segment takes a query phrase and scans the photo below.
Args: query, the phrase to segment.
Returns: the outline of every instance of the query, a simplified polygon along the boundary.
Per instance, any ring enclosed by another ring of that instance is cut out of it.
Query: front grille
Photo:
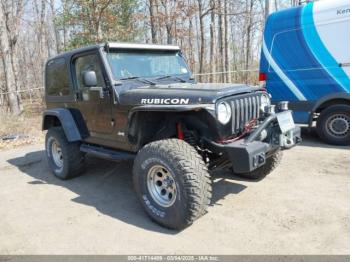
[[[239,96],[235,97],[232,97],[226,100],[231,105],[232,113],[232,127],[233,135],[243,131],[244,127],[250,120],[259,118],[260,114],[260,108],[261,100],[260,98],[261,94],[250,94],[248,95]]]

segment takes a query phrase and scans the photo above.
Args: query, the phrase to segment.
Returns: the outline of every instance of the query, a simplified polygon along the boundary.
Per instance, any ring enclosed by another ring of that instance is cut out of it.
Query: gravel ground
[[[163,229],[149,220],[138,202],[132,189],[131,172],[131,163],[115,163],[90,157],[87,173],[79,178],[67,181],[61,181],[53,177],[48,168],[42,145],[33,145],[0,152],[0,254],[350,254],[350,147],[334,147],[323,144],[305,132],[303,144],[285,153],[282,163],[274,172],[262,181],[255,182],[242,180],[227,173],[216,174],[214,178],[214,197],[209,212],[190,227],[180,232]]]

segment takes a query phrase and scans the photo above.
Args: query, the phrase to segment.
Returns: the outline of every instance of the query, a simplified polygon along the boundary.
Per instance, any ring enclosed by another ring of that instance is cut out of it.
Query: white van
[[[290,106],[294,111],[294,119],[296,123],[312,125],[313,121],[317,121],[317,131],[320,137],[326,142],[339,145],[350,145],[350,0],[323,0],[284,10],[271,14],[268,19],[265,28],[260,67],[260,80],[266,82],[266,87],[272,95],[272,99],[276,102],[286,100],[290,101]]]

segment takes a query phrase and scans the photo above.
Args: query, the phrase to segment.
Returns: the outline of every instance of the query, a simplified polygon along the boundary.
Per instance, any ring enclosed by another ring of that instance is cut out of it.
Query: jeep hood
[[[262,89],[242,84],[233,84],[211,83],[175,83],[177,84],[172,84],[149,86],[143,86],[119,92],[119,103],[122,105],[143,105],[147,104],[158,105],[185,105],[208,104],[213,104],[219,99],[224,97],[257,91]]]

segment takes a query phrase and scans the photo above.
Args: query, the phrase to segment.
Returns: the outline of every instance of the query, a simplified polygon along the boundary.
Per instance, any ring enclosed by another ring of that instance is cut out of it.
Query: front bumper
[[[301,132],[299,127],[295,127],[295,128],[289,131],[285,134],[279,134],[278,141],[270,141],[270,143],[259,141],[253,141],[249,142],[245,140],[241,141],[237,141],[229,144],[224,145],[226,153],[228,157],[231,162],[235,173],[245,173],[250,172],[262,166],[266,163],[266,159],[278,150],[289,149],[297,144],[301,142]]]
[[[262,166],[266,163],[266,159],[272,155],[278,150],[290,149],[301,142],[301,132],[300,127],[295,127],[283,133],[279,127],[277,120],[278,113],[271,115],[265,119],[263,123],[246,138],[225,144],[222,144],[210,142],[212,151],[220,152],[228,159],[235,173],[245,173],[250,172]],[[265,138],[261,138],[263,133],[268,134]]]

